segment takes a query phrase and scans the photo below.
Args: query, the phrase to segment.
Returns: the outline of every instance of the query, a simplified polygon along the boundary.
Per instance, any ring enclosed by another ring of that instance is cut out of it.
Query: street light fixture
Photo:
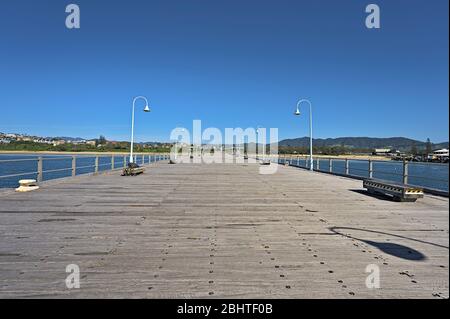
[[[260,126],[258,125],[256,129],[256,160],[259,160],[259,155],[258,157],[259,149],[259,138]]]
[[[300,104],[303,102],[305,102],[309,104],[310,112],[309,111],[310,119],[310,170],[312,171],[314,170],[313,163],[313,140],[312,117],[312,105],[310,101],[306,99],[300,99],[297,103],[296,111],[295,111],[294,115],[299,116],[300,116]]]
[[[262,162],[265,162],[266,154],[266,138],[265,134],[266,132],[265,128],[262,127],[258,125],[256,129],[256,147],[257,159],[259,159],[259,135],[262,129],[264,135],[262,139]]]
[[[146,97],[142,96],[138,96],[134,98],[132,104],[132,119],[131,134],[131,138],[130,157],[130,163],[133,163],[134,161],[133,156],[134,136],[134,120],[135,102],[139,99],[143,99],[145,102],[145,106],[143,110],[145,112],[150,112],[150,109],[148,105],[148,101]]]
[[[175,155],[174,160],[177,161],[177,159],[179,151],[179,142],[178,137],[175,144]],[[177,130],[179,130],[182,134],[183,132],[184,134],[185,130],[181,125],[177,125]]]

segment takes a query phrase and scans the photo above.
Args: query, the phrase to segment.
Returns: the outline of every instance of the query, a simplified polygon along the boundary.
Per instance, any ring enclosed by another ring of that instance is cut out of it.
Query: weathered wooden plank
[[[448,297],[448,225],[448,199],[428,195],[414,203],[398,203],[366,195],[359,181],[282,166],[273,175],[259,175],[257,164],[175,164],[156,163],[149,166],[142,176],[122,177],[118,171],[97,176],[79,176],[43,184],[40,190],[26,194],[0,193],[0,297],[61,298],[113,297],[140,298],[367,298],[435,298]],[[81,272],[81,288],[69,290],[65,285],[65,266],[72,263],[79,265]],[[367,289],[365,282],[369,263],[379,266],[381,273],[381,289]]]

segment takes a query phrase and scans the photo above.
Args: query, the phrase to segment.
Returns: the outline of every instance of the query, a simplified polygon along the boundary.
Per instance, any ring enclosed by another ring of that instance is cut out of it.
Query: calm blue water
[[[18,186],[18,180],[23,179],[37,179],[37,155],[0,154],[0,188],[12,188]],[[71,176],[72,160],[72,156],[68,155],[42,155],[43,161],[43,181],[48,180]],[[76,160],[76,175],[90,173],[94,173],[95,156],[91,155],[77,155]],[[99,159],[99,171],[111,170],[112,166],[112,155],[102,155]],[[124,165],[124,155],[114,155],[114,168],[122,168]],[[145,155],[144,159],[144,163],[154,162],[158,157],[154,155]],[[138,155],[135,160],[140,166],[143,162],[142,156]],[[25,175],[1,178],[3,176],[23,173],[30,173]],[[1,162],[5,160],[21,160],[12,162]],[[129,157],[125,156],[126,163],[129,163]],[[46,171],[54,171],[52,172],[44,172]]]
[[[408,168],[408,184],[413,185],[447,191],[449,190],[449,164],[430,163],[410,162]],[[389,161],[373,161],[373,178],[402,183],[403,166],[403,162]],[[349,160],[349,174],[362,177],[369,177],[368,169],[369,165],[367,160]],[[332,159],[332,171],[341,174],[345,174],[345,160]],[[329,171],[329,159],[319,160],[319,169],[323,171]],[[307,167],[309,161],[301,158],[298,162],[295,158],[291,164],[303,167]],[[317,160],[314,160],[314,168],[317,168]]]
[[[37,178],[37,155],[32,155],[0,154],[0,188],[10,188],[17,187],[19,179]],[[449,189],[449,164],[425,163],[419,163],[411,162],[409,165],[409,184],[414,185],[448,191]],[[59,170],[52,172],[44,172],[43,177],[43,181],[47,180],[71,176],[72,158],[70,155],[41,155],[44,159],[43,164],[43,170],[48,171]],[[401,162],[389,161],[375,161],[373,164],[373,177],[379,179],[397,182],[402,182],[402,173],[403,167]],[[76,175],[94,173],[95,156],[89,155],[77,155],[76,168]],[[364,160],[349,160],[349,174],[357,176],[368,177],[368,161]],[[106,155],[99,157],[99,171],[102,171],[111,169],[111,156]],[[333,172],[345,174],[345,161],[334,159],[332,163],[332,168]],[[114,155],[114,168],[120,168],[124,166],[124,155]],[[329,171],[329,161],[325,159],[319,161],[319,169],[325,171]],[[144,164],[156,161],[156,155],[146,155],[144,158]],[[301,159],[297,162],[295,159],[292,164],[306,167],[307,163],[306,159]],[[1,176],[9,175],[21,173],[30,173],[24,175],[2,178]],[[137,156],[136,160],[138,164],[143,164],[142,156]],[[23,160],[24,161],[6,162],[2,162],[2,160],[13,160]],[[317,168],[317,160],[314,160],[314,167]],[[125,156],[126,163],[128,163],[128,156]]]

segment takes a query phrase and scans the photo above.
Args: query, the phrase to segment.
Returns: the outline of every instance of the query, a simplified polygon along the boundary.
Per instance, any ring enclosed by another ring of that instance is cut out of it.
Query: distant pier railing
[[[449,183],[448,164],[417,162],[364,159],[334,158],[332,157],[314,157],[313,164],[314,171],[358,179],[373,178],[401,183],[421,187],[428,193],[449,197]],[[309,169],[310,163],[308,156],[288,155],[279,155],[278,159],[272,158],[272,162],[277,162],[280,164]]]
[[[35,179],[39,182],[59,178],[75,176],[83,174],[97,174],[104,171],[121,169],[127,166],[129,162],[129,155],[104,154],[84,155],[53,155],[25,156],[22,158],[0,159],[0,188],[17,187],[19,179]],[[169,154],[150,154],[136,154],[133,160],[139,165],[143,165],[169,159]]]

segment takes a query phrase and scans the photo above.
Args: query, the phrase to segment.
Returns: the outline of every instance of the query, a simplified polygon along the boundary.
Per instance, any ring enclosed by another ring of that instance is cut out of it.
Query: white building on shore
[[[441,149],[433,151],[433,157],[436,158],[440,158],[447,157],[448,159],[449,155],[449,149]]]

